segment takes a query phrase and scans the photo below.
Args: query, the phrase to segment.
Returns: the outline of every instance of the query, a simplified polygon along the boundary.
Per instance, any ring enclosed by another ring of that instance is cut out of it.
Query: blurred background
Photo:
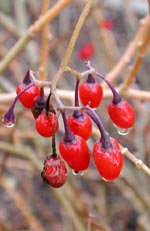
[[[40,137],[34,127],[34,119],[31,111],[26,109],[18,102],[15,109],[15,114],[17,119],[16,124],[13,128],[5,128],[1,122],[0,131],[0,231],[103,231],[150,231],[150,177],[142,169],[138,169],[129,159],[125,157],[124,167],[119,178],[110,183],[104,181],[99,175],[91,158],[90,168],[82,175],[73,175],[69,169],[67,183],[61,189],[54,189],[44,183],[41,177],[41,171],[45,158],[51,151],[51,139]],[[135,97],[132,93],[124,95],[136,110],[136,122],[134,127],[127,136],[120,136],[109,119],[107,112],[107,106],[111,99],[110,95],[105,94],[101,105],[97,110],[101,117],[106,128],[110,135],[118,139],[121,145],[128,148],[133,155],[141,160],[150,168],[150,98],[149,94],[150,88],[150,48],[148,44],[143,53],[139,53],[138,46],[143,39],[144,34],[138,31],[142,31],[142,20],[148,13],[148,1],[144,0],[96,0],[79,35],[69,63],[70,67],[80,72],[86,70],[84,60],[89,59],[96,70],[109,77],[117,88],[130,73],[131,67],[139,57],[143,58],[135,74],[133,84],[129,87],[141,93]],[[17,53],[10,64],[5,67],[3,72],[0,64],[0,117],[2,118],[13,100],[18,82],[22,81],[28,69],[35,71],[38,79],[51,81],[58,69],[77,21],[87,0],[75,0],[62,10],[46,27],[46,31],[42,30],[29,42],[25,44],[21,52]],[[54,0],[6,0],[0,2],[0,57],[2,62],[17,41],[27,33],[29,27],[44,13],[58,1]],[[75,78],[66,72],[58,83],[58,89],[62,90],[61,99],[65,105],[73,105],[73,100],[75,84]],[[89,148],[92,154],[93,143],[98,139],[97,133],[93,128],[93,135],[88,141]],[[130,47],[132,52],[128,52],[129,58],[124,65],[120,64],[123,56]],[[57,143],[63,135],[63,125],[61,124],[57,139]]]

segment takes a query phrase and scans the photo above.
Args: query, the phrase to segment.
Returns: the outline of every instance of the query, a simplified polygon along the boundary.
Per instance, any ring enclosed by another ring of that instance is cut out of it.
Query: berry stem
[[[112,103],[114,104],[118,104],[122,99],[121,97],[112,84],[106,79],[105,78],[103,75],[95,71],[95,75],[97,75],[97,77],[101,78],[104,82],[105,80],[105,82],[109,87],[113,94],[113,99]],[[86,61],[85,63],[87,67],[89,70],[92,69],[93,69],[90,63],[90,61]]]
[[[78,107],[79,105],[79,99],[78,95],[79,87],[80,79],[76,78],[76,82],[75,93],[75,107]],[[81,115],[82,117],[82,115],[81,111],[77,110],[74,110],[73,115],[75,118],[79,118]]]
[[[96,75],[103,80],[104,80],[109,87],[113,94],[113,102],[112,100],[113,104],[118,104],[122,99],[118,92],[116,90],[110,82],[106,79],[105,78],[103,75],[97,72],[95,72]]]
[[[95,80],[92,74],[89,74],[87,78],[87,81],[85,82],[91,83],[95,83]]]
[[[63,111],[61,112],[62,116],[64,125],[65,132],[64,139],[65,142],[70,142],[75,138],[72,132],[71,131],[69,126],[67,120],[66,116],[65,111]]]
[[[52,137],[52,154],[53,158],[56,158],[57,156],[56,149],[56,145],[55,132],[54,133]]]
[[[102,121],[95,111],[89,107],[88,106],[88,110],[86,112],[91,118],[95,123],[100,131],[101,135],[100,141],[102,146],[104,149],[108,149],[112,148],[112,144],[110,140],[110,138],[102,122]]]
[[[32,81],[31,76],[33,75],[33,71],[29,70],[28,70],[22,82],[24,85],[29,85]]]
[[[52,93],[50,92],[47,98],[46,103],[46,108],[45,106],[46,112],[47,117],[48,116],[50,104],[50,100]]]

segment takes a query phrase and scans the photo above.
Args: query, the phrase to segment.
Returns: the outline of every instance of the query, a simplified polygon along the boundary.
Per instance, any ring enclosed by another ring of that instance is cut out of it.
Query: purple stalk
[[[79,96],[78,98],[79,87],[80,79],[77,78],[76,80],[75,95],[75,106],[79,107],[77,106],[79,106]],[[73,115],[74,118],[77,118],[82,117],[82,112],[78,110],[74,110]]]
[[[32,82],[33,82],[31,79],[31,72],[33,71],[29,70],[28,70],[22,82],[24,85],[28,85]]]
[[[95,80],[92,74],[89,74],[86,81],[88,83],[95,83]]]
[[[110,140],[110,138],[100,118],[94,110],[90,108],[88,108],[88,110],[86,112],[91,118],[95,123],[100,131],[101,135],[100,142],[102,146],[104,149],[108,149],[112,148],[112,144]]]
[[[63,120],[65,132],[64,139],[65,142],[72,142],[75,138],[75,137],[71,131],[67,120],[65,112],[63,112],[65,111],[61,112]]]
[[[112,84],[106,79],[105,78],[103,75],[97,72],[95,72],[96,75],[103,80],[104,80],[111,90],[113,94],[113,99],[112,103],[115,104],[121,103],[119,102],[123,99],[121,97]]]
[[[22,91],[18,93],[10,107],[8,111],[5,115],[3,119],[4,124],[5,123],[10,122],[15,123],[14,106],[15,107],[17,101],[22,94],[28,89],[33,86],[34,86],[34,83],[33,82],[29,82],[31,83],[25,87]]]

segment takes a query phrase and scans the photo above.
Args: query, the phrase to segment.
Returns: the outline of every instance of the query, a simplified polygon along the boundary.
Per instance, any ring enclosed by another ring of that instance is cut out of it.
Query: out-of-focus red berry
[[[80,58],[80,59],[84,60],[88,60],[92,58],[94,54],[94,45],[90,42],[87,43],[80,49],[78,54]]]

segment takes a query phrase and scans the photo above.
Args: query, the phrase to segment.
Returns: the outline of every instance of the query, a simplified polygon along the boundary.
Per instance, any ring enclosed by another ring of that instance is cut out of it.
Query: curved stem
[[[76,82],[75,93],[75,107],[79,107],[79,99],[78,95],[79,87],[80,79],[76,78]],[[82,114],[80,110],[74,110],[73,115],[75,118],[80,118],[78,117],[82,116]]]
[[[88,107],[86,112],[91,118],[95,123],[100,131],[101,135],[100,141],[102,145],[103,148],[106,149],[112,148],[112,146],[109,135],[108,134],[100,118],[94,110]]]
[[[64,141],[66,142],[70,142],[75,138],[72,132],[71,131],[69,126],[68,123],[66,116],[65,111],[63,111],[61,112],[64,124],[65,133],[64,137]]]
[[[52,84],[55,89],[56,84],[65,70],[67,66],[71,56],[77,39],[79,35],[81,29],[85,21],[86,17],[87,17],[92,6],[94,0],[88,0],[88,1],[83,10],[79,18],[69,43],[64,56],[61,63],[60,67],[58,71],[54,77],[52,81]]]

